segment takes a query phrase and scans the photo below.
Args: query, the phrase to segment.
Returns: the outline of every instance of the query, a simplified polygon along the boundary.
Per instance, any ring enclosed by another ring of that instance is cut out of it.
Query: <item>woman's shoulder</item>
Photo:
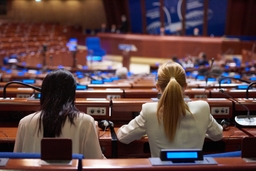
[[[194,100],[196,101],[191,101],[187,103],[190,105],[208,105],[208,102],[203,100]]]
[[[157,106],[158,102],[146,102],[148,103],[145,103],[141,106],[145,107],[148,107]]]
[[[142,106],[142,112],[144,115],[147,114],[151,113],[155,113],[157,109],[157,104],[159,103],[155,102],[146,102],[148,103],[144,103]]]
[[[79,115],[78,113],[77,117],[79,121],[87,122],[90,121],[88,122],[92,121],[90,122],[94,121],[94,118],[90,115],[83,112],[79,112]]]
[[[20,120],[20,123],[26,123],[32,120],[37,120],[40,116],[40,112],[37,112],[30,114],[24,117]]]
[[[195,101],[191,101],[187,103],[189,107],[189,108],[194,107],[200,107],[198,108],[203,107],[209,107],[209,105],[207,101],[201,100],[197,100]]]

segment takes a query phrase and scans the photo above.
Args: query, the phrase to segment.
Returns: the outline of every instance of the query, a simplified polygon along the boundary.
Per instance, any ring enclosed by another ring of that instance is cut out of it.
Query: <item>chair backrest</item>
[[[86,40],[86,45],[88,49],[101,49],[100,40],[100,38],[98,37],[87,37]]]
[[[241,155],[242,158],[256,158],[256,137],[246,137],[242,139]]]

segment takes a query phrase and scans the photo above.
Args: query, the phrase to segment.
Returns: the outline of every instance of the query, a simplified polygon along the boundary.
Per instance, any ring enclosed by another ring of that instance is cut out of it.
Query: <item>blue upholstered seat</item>
[[[100,39],[99,37],[87,37],[86,40],[86,45],[89,53],[92,58],[92,59],[96,58],[101,60],[102,58],[102,56],[106,55],[106,51],[105,50],[101,48]],[[89,60],[91,60],[90,58]]]

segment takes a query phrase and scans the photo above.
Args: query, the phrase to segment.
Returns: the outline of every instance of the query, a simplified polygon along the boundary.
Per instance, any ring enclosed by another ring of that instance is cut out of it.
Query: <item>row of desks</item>
[[[102,89],[96,89],[90,88],[92,89],[82,90],[76,90],[76,97],[79,98],[106,98],[110,99],[115,98],[156,98],[158,95],[158,90],[155,88],[147,88],[125,89],[120,88]],[[184,93],[186,97],[195,98],[228,98],[226,97],[228,96],[221,92],[219,88],[187,88]],[[31,88],[20,88],[11,87],[5,89],[5,93],[6,97],[16,97],[25,98],[29,97],[35,93],[36,91]],[[226,93],[235,98],[246,98],[246,95],[248,94],[248,98],[252,98],[256,97],[256,90],[254,89],[250,90],[249,89],[247,94],[245,90],[241,90],[233,88],[222,88]],[[0,88],[0,96],[3,97],[4,95],[4,90]]]
[[[113,133],[109,130],[105,131],[99,130],[99,139],[102,150],[104,154],[107,158],[133,158],[150,157],[150,152],[147,135],[143,137],[139,140],[135,140],[129,144],[124,144],[116,140],[113,135],[116,133],[119,127],[115,127]],[[239,128],[232,126],[227,130],[223,131],[223,139],[219,141],[215,142],[207,138],[206,137],[203,149],[205,154],[211,153],[222,152],[227,152],[241,150],[241,144],[243,137],[256,136],[256,128]],[[17,131],[17,127],[5,126],[7,127],[0,127],[0,143],[5,143],[14,144],[16,137]]]
[[[138,115],[141,110],[142,104],[149,102],[153,102],[159,100],[156,98],[115,98],[111,99],[103,98],[76,98],[75,104],[78,109],[83,112],[91,115],[97,120],[106,119],[114,121],[119,121],[127,123],[136,116]],[[210,106],[211,114],[217,119],[232,119],[234,116],[247,113],[247,110],[240,104],[246,105],[252,114],[256,112],[256,101],[253,99],[237,98],[233,99],[223,98],[204,98],[200,99],[190,98],[186,98],[185,101],[190,101],[203,100],[208,102]],[[1,118],[3,119],[5,115],[11,117],[12,114],[24,112],[26,114],[24,115],[40,110],[40,104],[39,99],[15,98],[7,98],[5,99],[0,99],[0,110]]]
[[[243,159],[238,157],[233,158],[213,158],[218,164],[204,165],[185,165],[187,164],[176,166],[152,166],[150,160],[146,158],[142,159],[109,159],[105,160],[93,159],[88,159],[80,161],[73,159],[71,165],[66,166],[60,165],[40,165],[40,159],[10,159],[5,167],[0,167],[1,170],[53,170],[51,171],[58,170],[80,170],[91,171],[89,170],[98,171],[102,171],[100,170],[109,171],[124,171],[122,170],[131,171],[137,170],[142,171],[154,170],[158,171],[161,170],[166,171],[164,170],[187,171],[185,170],[194,171],[202,171],[206,170],[213,171],[221,170],[232,171],[250,170],[255,171],[256,167],[256,162],[248,163]]]

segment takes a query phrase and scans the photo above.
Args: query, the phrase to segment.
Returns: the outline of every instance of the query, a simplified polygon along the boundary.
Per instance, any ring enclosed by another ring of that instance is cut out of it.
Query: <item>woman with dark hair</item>
[[[51,72],[44,78],[41,89],[41,96],[40,100],[41,110],[27,116],[20,120],[14,148],[14,152],[40,152],[40,144],[42,138],[51,137],[55,137],[70,138],[72,141],[72,152],[75,153],[83,154],[85,158],[105,158],[101,151],[96,127],[94,119],[91,116],[79,111],[75,106],[76,85],[76,81],[72,73],[63,69],[59,69]]]
[[[187,84],[185,71],[180,64],[173,62],[167,62],[159,67],[158,72],[158,79],[155,87],[161,92],[161,96],[158,102],[146,103],[142,105],[142,109],[139,116],[130,121],[127,125],[120,127],[117,133],[117,136],[120,141],[127,144],[135,140],[139,139],[146,134],[150,145],[151,157],[160,157],[160,149],[202,149],[204,143],[205,137],[207,137],[215,141],[222,139],[222,126],[216,122],[216,121],[210,113],[210,109],[209,104],[205,101],[198,100],[196,101],[186,102],[183,95]]]

